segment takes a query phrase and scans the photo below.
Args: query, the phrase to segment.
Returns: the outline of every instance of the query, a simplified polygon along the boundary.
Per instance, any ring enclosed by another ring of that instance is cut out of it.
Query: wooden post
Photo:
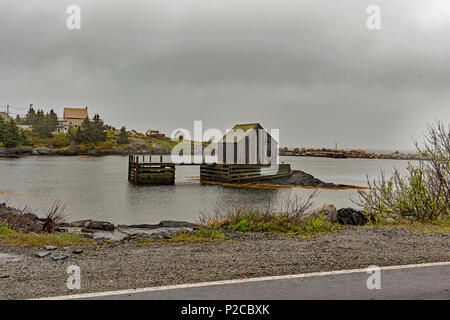
[[[136,185],[138,181],[139,163],[139,158],[140,157],[136,156],[136,161],[135,172],[134,181]]]
[[[131,166],[131,157],[133,156],[129,155],[128,164],[128,181],[130,180]]]

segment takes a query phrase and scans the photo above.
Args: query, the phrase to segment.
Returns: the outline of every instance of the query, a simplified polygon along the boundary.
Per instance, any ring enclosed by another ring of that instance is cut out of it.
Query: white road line
[[[228,280],[177,285],[153,287],[144,288],[102,292],[81,294],[70,295],[50,297],[35,299],[30,300],[58,300],[77,299],[101,297],[107,296],[131,294],[148,292],[179,289],[203,287],[231,284],[255,282],[292,279],[325,276],[358,273],[366,273],[368,268],[360,268],[362,269],[340,270],[336,271],[322,272],[299,274],[276,276],[261,277],[238,280]],[[380,267],[381,270],[394,270],[414,268],[440,266],[445,266],[450,265],[450,261],[446,262],[428,263]]]

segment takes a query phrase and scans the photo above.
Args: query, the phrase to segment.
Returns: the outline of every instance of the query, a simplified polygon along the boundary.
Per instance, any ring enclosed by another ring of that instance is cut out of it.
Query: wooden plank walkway
[[[175,167],[180,165],[183,166],[189,166],[200,165],[200,182],[212,181],[229,183],[234,181],[235,183],[256,181],[284,177],[292,175],[290,164],[281,164],[277,165],[265,164],[221,164],[191,163],[176,163],[163,161],[163,156],[159,156],[158,162],[152,162],[152,158],[149,154],[146,162],[146,156],[129,155],[128,178],[130,183],[137,185],[142,185],[146,184],[153,185],[173,185],[175,182]]]

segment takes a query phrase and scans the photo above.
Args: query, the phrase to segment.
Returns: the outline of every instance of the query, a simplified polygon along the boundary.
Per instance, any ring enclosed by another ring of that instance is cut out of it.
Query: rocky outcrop
[[[262,181],[262,183],[276,184],[281,185],[294,186],[315,187],[328,188],[332,188],[334,189],[346,187],[346,185],[330,183],[324,182],[317,178],[316,178],[310,174],[304,172],[299,170],[292,170],[292,174],[291,176],[272,179]]]

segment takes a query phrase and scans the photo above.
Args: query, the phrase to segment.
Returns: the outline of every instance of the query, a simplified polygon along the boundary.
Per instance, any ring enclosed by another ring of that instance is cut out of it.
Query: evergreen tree
[[[74,140],[76,143],[80,143],[84,141],[84,136],[82,131],[80,127],[79,127],[74,130],[72,130],[72,132],[75,131],[74,136]]]
[[[93,130],[93,126],[91,122],[88,117],[86,117],[79,128],[78,129],[76,133],[77,139],[81,139],[80,142],[93,142],[92,134]]]
[[[72,127],[69,127],[67,131],[67,134],[69,138],[71,141],[75,140],[75,137],[76,129]]]
[[[48,114],[48,117],[50,121],[50,123],[52,126],[52,130],[54,130],[54,129],[58,124],[58,117],[56,113],[55,113],[53,109],[52,108]]]
[[[44,138],[50,138],[53,136],[52,133],[53,129],[54,131],[54,127],[51,122],[51,119],[43,114],[42,110],[39,110],[35,117],[34,122],[32,126],[33,127],[33,131],[36,132],[39,137]]]
[[[4,133],[6,124],[2,117],[0,117],[0,142],[3,142],[4,137]]]
[[[104,127],[102,123],[98,114],[97,114],[95,115],[94,116],[92,126],[91,137],[92,141],[97,142],[101,142],[105,141],[107,137],[105,132]]]
[[[20,125],[18,124],[23,124],[23,121],[19,114],[17,114],[15,120],[16,124]]]
[[[117,143],[120,144],[128,144],[129,142],[127,134],[126,128],[123,126],[120,131],[120,133],[118,137]]]
[[[36,113],[32,106],[34,105],[30,104],[30,107],[28,111],[26,116],[25,117],[25,124],[28,125],[32,125],[35,119]]]
[[[4,131],[3,140],[3,144],[8,148],[16,147],[19,143],[20,139],[20,132],[14,120],[10,119],[6,124]]]

